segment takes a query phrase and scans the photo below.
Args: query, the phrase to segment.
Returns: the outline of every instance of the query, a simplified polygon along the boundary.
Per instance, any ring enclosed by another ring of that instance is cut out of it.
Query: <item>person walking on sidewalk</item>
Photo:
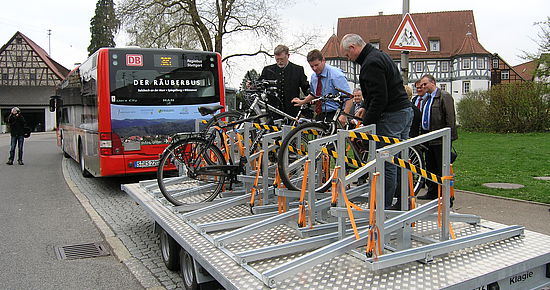
[[[18,149],[18,165],[24,165],[23,160],[23,147],[26,124],[25,119],[21,113],[20,109],[17,107],[11,108],[11,112],[7,119],[7,123],[10,127],[11,141],[11,145],[10,149],[8,162],[5,164],[12,165],[15,157],[16,146]]]

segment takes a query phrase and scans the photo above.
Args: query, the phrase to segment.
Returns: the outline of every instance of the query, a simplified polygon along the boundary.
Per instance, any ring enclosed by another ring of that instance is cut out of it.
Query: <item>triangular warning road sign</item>
[[[389,50],[410,51],[415,51],[426,52],[427,48],[414,23],[410,14],[407,13],[400,24],[390,43],[388,47]]]

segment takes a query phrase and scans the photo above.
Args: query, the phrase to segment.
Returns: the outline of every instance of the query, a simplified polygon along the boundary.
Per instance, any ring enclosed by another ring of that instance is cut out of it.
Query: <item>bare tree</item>
[[[540,30],[537,34],[538,39],[533,39],[537,44],[537,52],[529,52],[523,51],[524,56],[522,57],[525,59],[535,60],[537,63],[537,68],[534,74],[539,77],[546,78],[550,76],[550,17],[547,17],[546,21],[537,22],[533,24],[538,26]]]
[[[198,40],[191,28],[177,24],[182,20],[190,17],[180,12],[172,13],[168,13],[167,9],[162,6],[158,5],[147,6],[147,4],[140,1],[125,1],[126,6],[117,10],[120,19],[123,19],[126,33],[130,36],[130,40],[129,45],[136,45],[146,47],[166,48],[175,47],[186,49],[198,49],[200,45]]]
[[[288,0],[135,0],[122,0],[119,6],[118,14],[131,38],[133,44],[160,47],[174,46],[188,48],[200,48],[207,51],[214,51],[222,54],[224,42],[230,39],[245,39],[251,43],[260,39],[267,39],[269,43],[280,38],[279,8],[286,4]],[[271,49],[267,50],[259,44],[253,51],[237,53],[224,56],[224,60],[237,56],[265,54],[270,55]]]

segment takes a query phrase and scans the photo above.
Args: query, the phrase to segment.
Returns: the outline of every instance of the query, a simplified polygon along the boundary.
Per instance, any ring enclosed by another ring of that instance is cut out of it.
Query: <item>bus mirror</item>
[[[49,101],[49,108],[50,112],[54,112],[56,108],[55,103],[56,105],[56,101],[55,97],[51,97]]]
[[[57,108],[61,107],[62,105],[62,99],[58,96],[51,96],[49,102],[49,108],[50,112],[55,112]]]

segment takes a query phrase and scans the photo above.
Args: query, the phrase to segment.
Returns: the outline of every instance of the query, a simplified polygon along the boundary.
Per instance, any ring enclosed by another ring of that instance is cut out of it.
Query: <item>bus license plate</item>
[[[134,167],[137,168],[155,167],[157,167],[158,166],[159,160],[142,160],[140,161],[135,161],[134,163]]]

